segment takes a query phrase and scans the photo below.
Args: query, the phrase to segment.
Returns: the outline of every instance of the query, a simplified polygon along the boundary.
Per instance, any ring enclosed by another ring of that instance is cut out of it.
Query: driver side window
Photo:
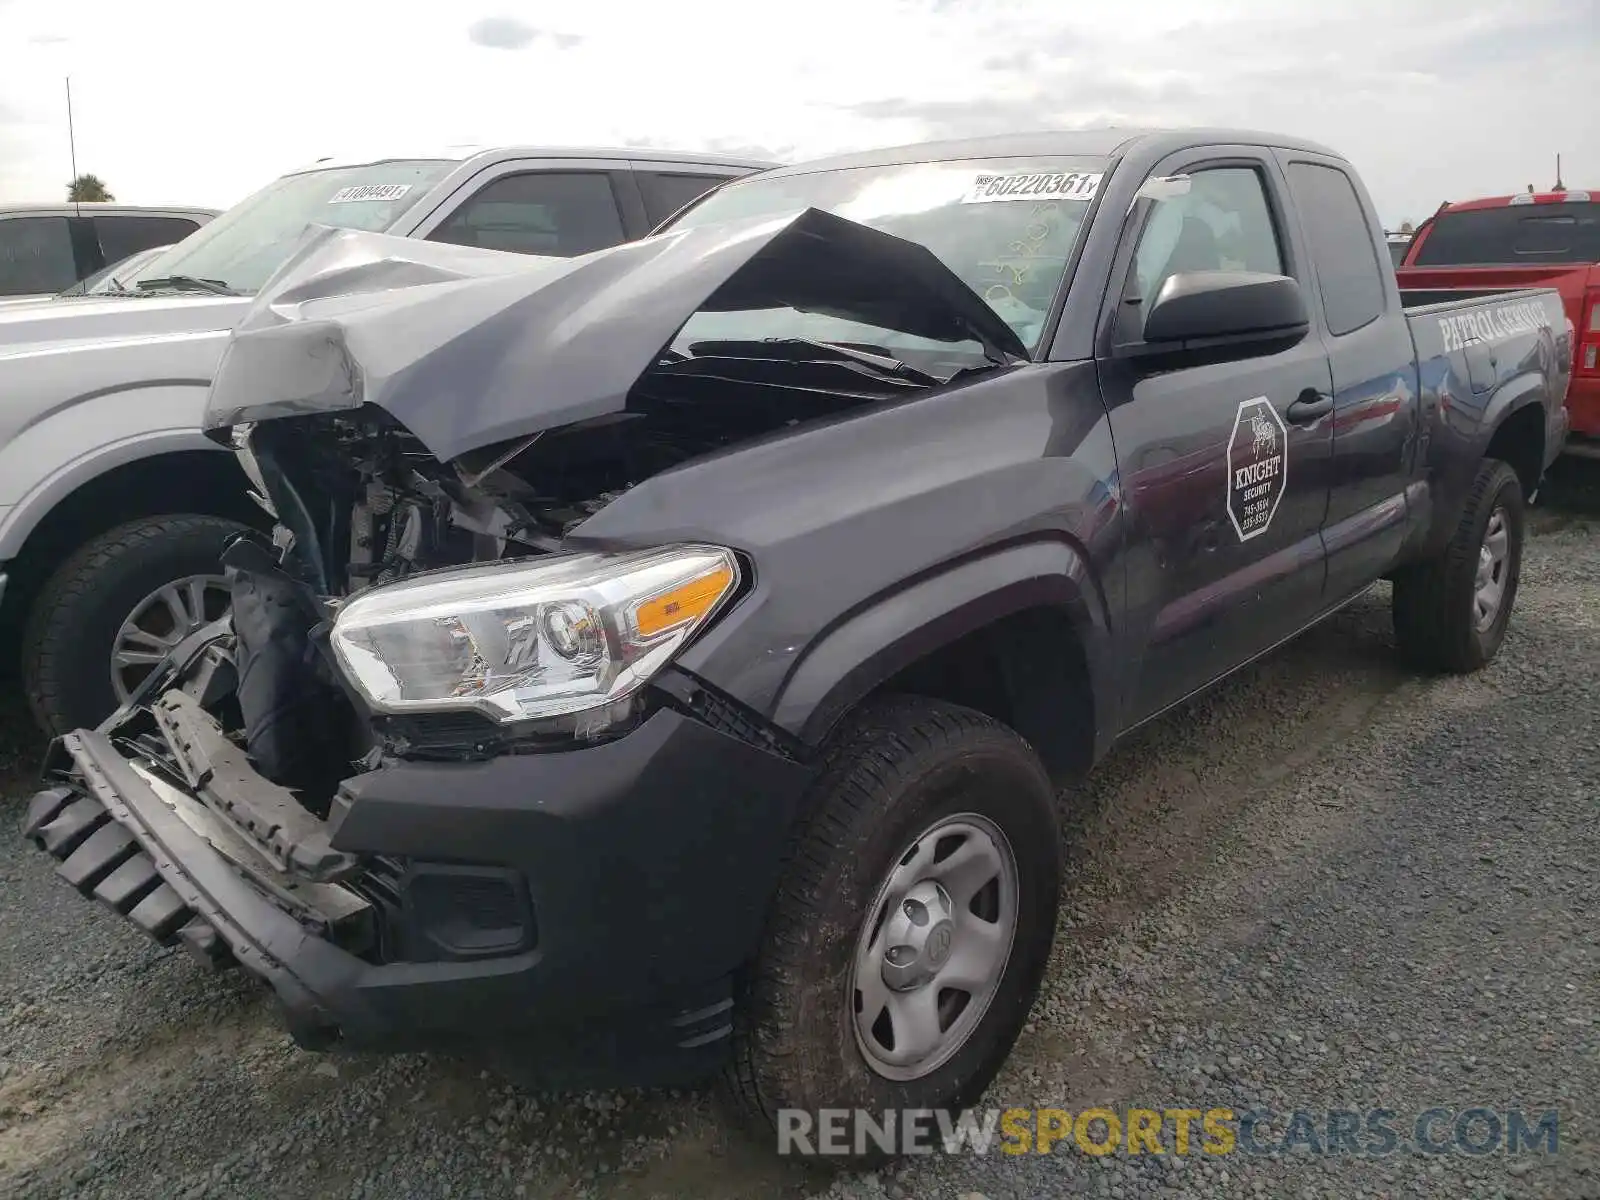
[[[1156,202],[1135,249],[1133,285],[1146,304],[1152,302],[1167,279],[1174,274],[1213,271],[1245,271],[1284,274],[1283,254],[1261,177],[1255,168],[1229,167],[1194,171],[1188,193]]]
[[[545,171],[507,175],[488,183],[430,235],[430,240],[517,253],[554,257],[574,257],[621,243],[627,239],[610,178],[602,171]]]

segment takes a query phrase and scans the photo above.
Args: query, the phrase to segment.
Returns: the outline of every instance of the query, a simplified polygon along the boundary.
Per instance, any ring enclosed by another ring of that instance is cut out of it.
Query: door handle
[[[1333,396],[1307,388],[1287,409],[1284,415],[1289,422],[1298,424],[1309,423],[1319,419],[1332,411],[1334,406]]]

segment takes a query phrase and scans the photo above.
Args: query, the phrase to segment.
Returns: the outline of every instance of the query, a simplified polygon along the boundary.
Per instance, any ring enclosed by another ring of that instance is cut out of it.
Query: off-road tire
[[[757,956],[735,1012],[734,1055],[725,1080],[733,1107],[759,1138],[774,1140],[780,1109],[864,1108],[879,1116],[886,1109],[959,1109],[974,1104],[999,1069],[1019,1034],[1038,991],[1054,936],[1061,872],[1060,828],[1054,790],[1035,752],[1010,729],[976,711],[917,697],[893,696],[868,704],[835,738],[794,837]],[[869,1068],[856,1040],[849,983],[857,938],[878,888],[912,839],[944,814],[978,812],[999,827],[1014,850],[1018,877],[1018,921],[1010,955],[988,1010],[959,1051],[944,1065],[920,1079],[893,1082]],[[882,1157],[868,1144],[867,1158]]]
[[[1399,650],[1407,660],[1424,669],[1455,673],[1471,673],[1484,667],[1495,657],[1505,636],[1518,587],[1525,526],[1525,507],[1521,485],[1513,468],[1500,460],[1486,459],[1479,466],[1457,527],[1441,555],[1403,568],[1393,578],[1392,617]],[[1479,553],[1491,516],[1497,508],[1504,510],[1508,537],[1507,578],[1495,620],[1482,632],[1475,627],[1474,596]]]
[[[110,676],[111,650],[120,626],[142,599],[170,580],[201,574],[220,574],[218,558],[226,538],[247,528],[238,522],[210,515],[182,514],[144,518],[116,527],[85,544],[66,560],[47,581],[33,605],[22,640],[21,665],[25,695],[36,720],[49,733],[97,725],[116,708]]]

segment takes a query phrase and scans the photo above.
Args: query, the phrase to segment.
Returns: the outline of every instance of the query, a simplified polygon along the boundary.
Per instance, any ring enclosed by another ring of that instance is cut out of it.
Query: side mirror
[[[1309,318],[1297,281],[1286,276],[1249,272],[1210,271],[1175,274],[1166,280],[1144,316],[1143,343],[1121,348],[1131,356],[1196,353],[1207,357],[1262,353],[1289,348],[1309,334]]]

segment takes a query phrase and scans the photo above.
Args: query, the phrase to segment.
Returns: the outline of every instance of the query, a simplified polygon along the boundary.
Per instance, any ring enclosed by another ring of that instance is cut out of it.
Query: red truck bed
[[[1600,203],[1583,190],[1489,198],[1445,206],[1420,226],[1396,275],[1408,304],[1429,303],[1536,287],[1558,289],[1574,333],[1574,372],[1566,400],[1573,435],[1567,452],[1600,458]]]

